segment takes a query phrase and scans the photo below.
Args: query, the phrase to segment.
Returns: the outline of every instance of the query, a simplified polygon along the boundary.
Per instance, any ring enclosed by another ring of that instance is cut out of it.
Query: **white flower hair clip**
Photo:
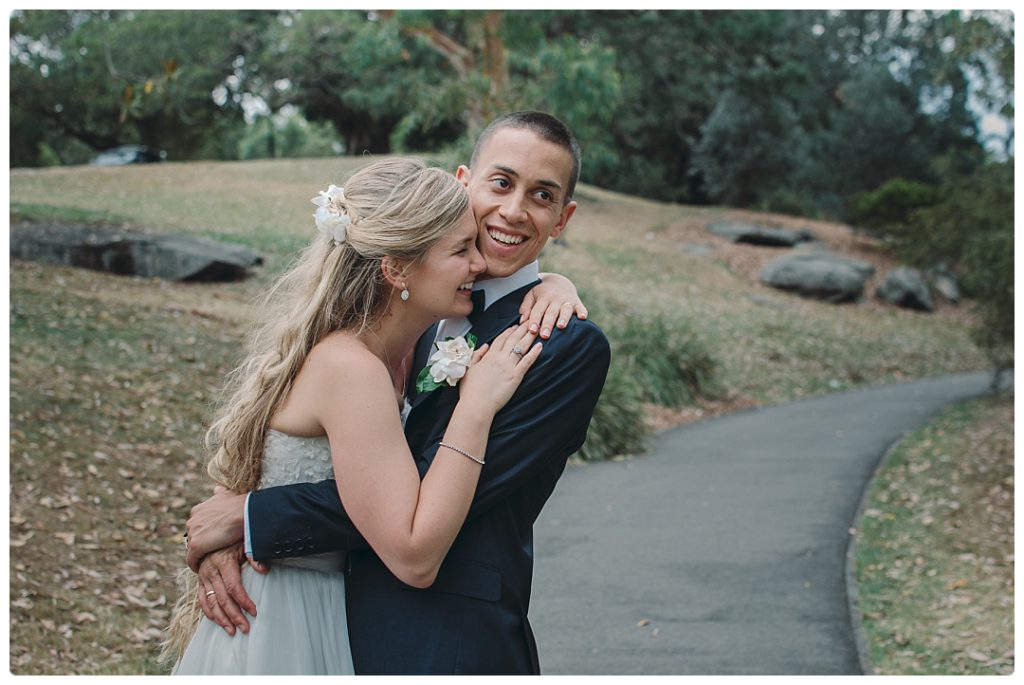
[[[347,235],[347,229],[351,221],[344,207],[344,188],[331,184],[326,191],[320,191],[317,197],[311,199],[312,203],[319,207],[313,215],[318,230],[333,241],[335,245],[345,242]]]

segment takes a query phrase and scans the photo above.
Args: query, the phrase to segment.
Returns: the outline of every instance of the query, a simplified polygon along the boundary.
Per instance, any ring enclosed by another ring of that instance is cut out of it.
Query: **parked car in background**
[[[162,162],[166,159],[166,152],[145,146],[139,145],[125,145],[105,150],[91,160],[90,164],[96,166],[117,166],[133,164]]]

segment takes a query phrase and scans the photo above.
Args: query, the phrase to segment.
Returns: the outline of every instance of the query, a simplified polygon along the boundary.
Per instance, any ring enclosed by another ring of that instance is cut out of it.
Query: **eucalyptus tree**
[[[549,12],[489,10],[485,11],[409,11],[386,13],[386,17],[401,33],[442,58],[441,69],[430,79],[420,77],[419,96],[396,130],[396,140],[407,147],[413,133],[437,129],[442,123],[457,123],[462,132],[461,153],[464,157],[479,132],[491,119],[505,112],[523,109],[542,109],[562,118],[584,142],[583,178],[592,181],[601,170],[615,169],[619,158],[609,131],[622,97],[614,51],[610,47],[581,41],[558,25],[559,13]]]
[[[217,102],[212,93],[235,75],[237,60],[260,34],[269,13],[245,12],[30,10],[11,14],[11,125],[19,127],[36,120],[41,125],[12,132],[27,137],[13,163],[37,163],[40,143],[47,142],[56,149],[77,150],[79,157],[63,161],[82,161],[81,153],[128,143],[139,143],[167,149],[172,158],[185,159],[204,155],[215,137],[227,128],[241,124],[243,99],[237,91]]]

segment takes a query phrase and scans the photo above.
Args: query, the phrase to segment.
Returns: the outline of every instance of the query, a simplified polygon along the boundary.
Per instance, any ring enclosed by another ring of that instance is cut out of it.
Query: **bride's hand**
[[[465,400],[475,406],[490,408],[495,413],[505,405],[519,386],[523,378],[541,352],[542,344],[535,344],[536,334],[530,332],[528,324],[522,323],[518,327],[510,328],[501,334],[489,345],[485,344],[475,351],[469,368],[459,384],[460,400]]]
[[[198,578],[197,599],[206,617],[220,626],[231,635],[234,635],[236,627],[244,633],[249,631],[249,623],[242,612],[243,609],[251,615],[256,617],[256,606],[245,590],[241,580],[240,565],[246,558],[242,542],[237,544],[212,552],[203,558],[198,570]],[[249,559],[248,564],[261,573],[269,573],[269,567]]]
[[[566,277],[553,273],[541,273],[542,282],[529,291],[524,298],[520,308],[520,323],[528,322],[530,332],[538,333],[542,339],[548,339],[554,327],[562,330],[566,327],[571,316],[575,313],[579,319],[585,320],[589,312],[580,299],[575,285]]]

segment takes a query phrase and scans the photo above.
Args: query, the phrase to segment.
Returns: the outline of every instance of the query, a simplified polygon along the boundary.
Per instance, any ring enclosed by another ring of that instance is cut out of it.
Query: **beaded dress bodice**
[[[258,489],[304,482],[317,482],[334,477],[330,446],[326,436],[305,437],[291,435],[269,428],[266,438],[261,480]],[[401,416],[403,427],[411,409],[409,402],[404,400]]]
[[[326,436],[306,437],[290,435],[273,430],[268,430],[266,438],[260,489],[304,482],[317,482],[334,477],[330,447]]]

